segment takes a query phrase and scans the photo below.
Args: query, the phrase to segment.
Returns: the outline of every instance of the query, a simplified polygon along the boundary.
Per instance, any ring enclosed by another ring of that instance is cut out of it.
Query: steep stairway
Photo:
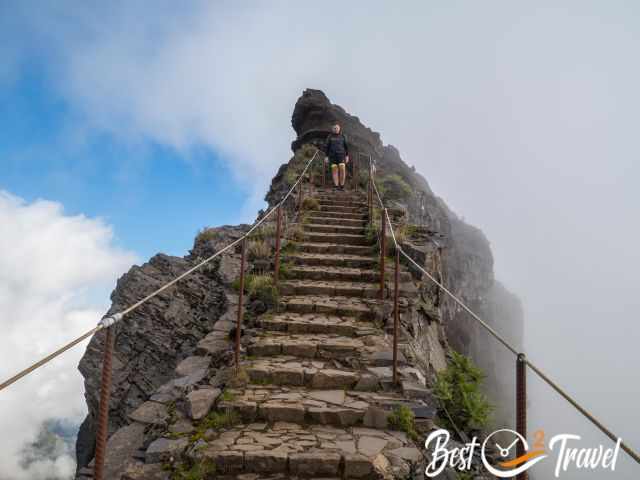
[[[391,300],[379,301],[379,271],[377,253],[365,235],[367,208],[362,196],[351,192],[319,190],[316,195],[320,208],[309,213],[303,225],[304,237],[284,260],[292,265],[280,286],[281,297],[278,312],[265,314],[257,319],[240,366],[249,379],[245,387],[227,389],[217,404],[218,411],[234,412],[243,424],[212,434],[195,455],[215,462],[217,475],[250,480],[265,478],[379,478],[399,476],[409,463],[419,461],[422,455],[405,432],[391,429],[387,418],[399,404],[414,408],[428,408],[428,403],[419,398],[421,390],[416,381],[409,399],[392,384],[392,338],[384,332],[383,313],[391,308]],[[400,354],[405,383],[415,373]],[[403,271],[405,281],[409,274]]]

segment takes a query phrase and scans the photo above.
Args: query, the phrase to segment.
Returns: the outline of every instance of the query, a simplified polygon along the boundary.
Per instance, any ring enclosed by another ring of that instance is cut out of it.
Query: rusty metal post
[[[356,193],[358,190],[358,171],[357,169],[359,161],[359,153],[357,153],[354,158],[351,159],[352,165],[352,175],[353,189]]]
[[[523,353],[519,353],[516,362],[516,431],[526,439],[527,435],[527,421],[526,398],[526,358]],[[523,443],[518,441],[516,452],[517,457],[526,454]],[[528,475],[526,471],[521,473],[517,476],[517,480],[528,480]]]
[[[369,169],[368,202],[368,207],[369,221],[372,222],[372,214],[373,194],[374,194],[373,187],[373,181],[372,170],[371,161],[369,164]]]
[[[399,250],[396,246],[395,268],[394,277],[394,310],[393,345],[393,383],[397,385],[398,381],[397,367],[398,347],[399,312],[399,263],[400,255]]]
[[[385,283],[385,267],[386,245],[386,220],[385,216],[386,208],[381,211],[381,228],[380,251],[380,291],[379,293],[381,302],[384,299]]]
[[[235,353],[234,358],[236,371],[239,367],[240,340],[241,334],[241,328],[243,313],[243,298],[244,294],[245,272],[246,250],[246,238],[243,238],[241,245],[241,260],[240,277],[239,294],[236,329],[235,342]]]
[[[302,210],[303,195],[304,197],[303,191],[304,177],[301,177],[298,186],[299,190],[298,191],[298,210]]]
[[[101,382],[101,386],[96,441],[94,476],[94,480],[104,480],[104,466],[106,451],[108,432],[108,422],[109,404],[112,375],[112,360],[114,345],[114,340],[113,327],[106,328],[105,337]]]
[[[274,280],[274,284],[277,290],[278,286],[280,262],[281,231],[282,219],[282,206],[280,205],[277,209],[276,235],[275,252],[275,261]]]
[[[323,159],[322,162],[322,186],[325,187],[326,185],[326,180],[328,163]]]

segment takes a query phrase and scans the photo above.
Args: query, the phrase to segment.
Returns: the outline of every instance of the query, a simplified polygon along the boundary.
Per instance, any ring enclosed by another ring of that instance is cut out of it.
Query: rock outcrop
[[[291,124],[298,135],[292,146],[294,158],[280,167],[265,198],[270,207],[278,203],[336,121],[342,125],[351,145],[352,166],[351,192],[331,193],[321,187],[322,169],[310,170],[305,181],[305,196],[314,198],[302,214],[293,197],[285,206],[286,266],[278,293],[248,294],[242,340],[241,369],[232,368],[231,341],[239,298],[234,283],[239,273],[239,250],[230,251],[144,305],[117,326],[107,462],[107,478],[121,479],[166,478],[197,473],[202,479],[222,475],[246,479],[299,477],[404,478],[425,458],[412,439],[413,431],[398,431],[392,417],[400,405],[412,412],[422,433],[434,427],[437,404],[429,388],[435,372],[446,367],[446,351],[451,346],[474,357],[489,372],[489,381],[498,385],[497,365],[505,362],[497,348],[458,307],[416,269],[404,263],[401,273],[399,384],[391,383],[391,265],[387,265],[387,280],[382,301],[378,300],[379,269],[374,238],[366,233],[367,211],[362,188],[371,158],[393,220],[413,227],[401,240],[404,251],[463,300],[499,328],[508,330],[515,344],[522,340],[521,312],[517,300],[495,281],[490,246],[481,231],[461,221],[431,190],[426,180],[402,160],[396,147],[383,145],[380,136],[317,90],[306,90],[295,106]],[[248,231],[245,226],[207,229],[199,234],[189,255],[182,259],[158,254],[142,267],[135,267],[118,281],[110,313],[133,303]],[[103,335],[93,337],[80,364],[89,412],[78,438],[78,478],[90,478],[99,388]],[[273,223],[267,223],[254,237],[249,272],[258,274],[273,269],[270,254],[261,259],[259,250],[273,251]],[[269,295],[276,295],[275,305],[269,305]]]

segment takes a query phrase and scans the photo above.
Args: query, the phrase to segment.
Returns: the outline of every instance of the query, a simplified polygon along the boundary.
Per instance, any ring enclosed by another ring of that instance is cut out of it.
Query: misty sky
[[[348,2],[308,6],[298,2],[191,2],[174,7],[174,2],[74,2],[0,2],[0,191],[0,317],[5,334],[0,341],[2,377],[25,365],[27,359],[92,326],[108,303],[108,294],[117,278],[132,262],[146,259],[158,250],[184,255],[201,226],[253,220],[274,170],[290,156],[292,106],[304,88],[318,88],[393,144],[455,212],[483,230],[492,244],[497,276],[523,300],[526,317],[526,346],[528,355],[638,451],[640,444],[638,323],[640,254],[638,113],[640,109],[640,6],[634,2]],[[38,478],[39,472],[20,473],[15,461],[20,443],[34,435],[45,416],[82,417],[81,383],[75,369],[82,347],[51,367],[62,378],[37,394],[48,401],[36,410],[30,401],[39,377],[0,397],[1,428],[12,433],[0,439],[0,478]],[[610,443],[531,377],[531,430],[581,433],[589,445]],[[621,455],[617,473],[567,472],[562,478],[638,478],[639,468]],[[539,478],[550,478],[550,464],[534,469]],[[94,258],[102,262],[87,271]]]

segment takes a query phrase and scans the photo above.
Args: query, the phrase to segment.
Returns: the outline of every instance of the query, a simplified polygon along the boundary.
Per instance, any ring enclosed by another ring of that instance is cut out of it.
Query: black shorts
[[[344,164],[345,162],[345,158],[347,157],[329,157],[329,161],[331,165],[335,165]]]

